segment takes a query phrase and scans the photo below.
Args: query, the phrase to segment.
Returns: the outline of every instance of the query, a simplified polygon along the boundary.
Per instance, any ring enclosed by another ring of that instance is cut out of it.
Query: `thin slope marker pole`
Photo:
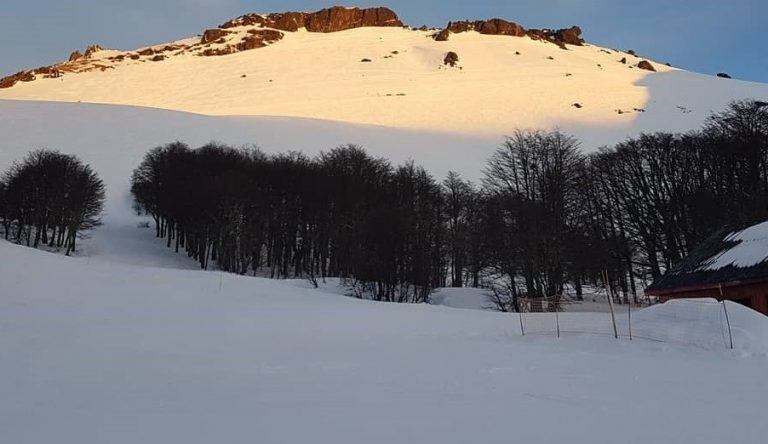
[[[521,335],[524,336],[525,336],[524,328],[522,310],[522,308],[519,303],[518,305],[518,309],[519,319],[521,331]]]
[[[628,325],[629,339],[630,341],[632,340],[632,336],[631,317],[631,301],[629,301],[627,305],[628,305]]]
[[[618,339],[618,331],[616,323],[614,308],[612,297],[612,294],[608,280],[608,271],[604,269],[603,273],[604,277],[604,283],[606,287],[606,292],[608,297],[613,327],[614,333],[615,338]]]
[[[721,304],[722,304],[728,330],[730,347],[731,351],[734,348],[733,341],[732,333],[727,310],[725,302],[726,302],[724,297],[722,288],[722,284],[719,284],[719,289],[720,295],[722,299]]]

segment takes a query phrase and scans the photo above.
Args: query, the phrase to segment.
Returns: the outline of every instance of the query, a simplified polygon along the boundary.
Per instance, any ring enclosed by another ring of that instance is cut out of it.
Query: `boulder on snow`
[[[645,70],[655,72],[656,70],[654,66],[649,62],[646,60],[642,60],[642,61],[638,63],[637,68]]]
[[[446,55],[444,59],[444,64],[453,67],[455,67],[459,60],[458,54],[452,51],[451,51],[446,54]]]
[[[557,42],[561,42],[564,44],[568,44],[578,46],[583,46],[584,41],[581,37],[582,31],[579,26],[574,26],[570,28],[556,30],[552,35],[552,38]]]
[[[717,77],[721,78],[730,79],[731,79],[731,76],[729,74],[722,72],[718,73],[717,72]]]

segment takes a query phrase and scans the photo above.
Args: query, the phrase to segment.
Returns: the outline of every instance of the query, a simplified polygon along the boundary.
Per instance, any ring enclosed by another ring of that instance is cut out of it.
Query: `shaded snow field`
[[[574,443],[764,443],[768,428],[764,420],[768,361],[764,351],[768,334],[766,319],[734,310],[731,321],[755,340],[751,351],[708,350],[647,341],[618,340],[601,335],[521,336],[516,315],[434,306],[375,303],[342,296],[336,287],[309,289],[306,281],[279,281],[213,272],[146,267],[52,254],[0,241],[0,427],[3,443],[71,442],[84,443],[298,443],[398,442],[451,443],[565,442]],[[664,305],[640,312],[654,322],[665,322],[676,315]],[[567,315],[586,326],[605,322],[605,314],[574,313]]]

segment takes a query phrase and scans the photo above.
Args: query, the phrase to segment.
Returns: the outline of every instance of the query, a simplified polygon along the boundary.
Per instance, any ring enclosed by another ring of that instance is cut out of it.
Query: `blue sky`
[[[434,0],[348,1],[349,6],[387,6],[395,10],[408,25],[443,26],[448,20],[501,17],[528,27],[563,27],[575,24],[581,25],[589,42],[619,49],[633,49],[656,60],[694,71],[712,74],[723,71],[741,79],[768,82],[768,51],[766,47],[765,20],[768,16],[768,0],[482,0],[442,1]],[[267,12],[291,10],[314,10],[341,3],[337,1],[285,0],[26,0],[4,5],[0,20],[0,76],[65,59],[71,51],[95,42],[108,47],[131,49],[144,45],[164,42],[195,34],[245,12]]]

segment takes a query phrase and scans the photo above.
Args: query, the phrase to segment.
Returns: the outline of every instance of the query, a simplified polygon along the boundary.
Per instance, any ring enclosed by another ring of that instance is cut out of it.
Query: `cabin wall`
[[[730,300],[750,307],[755,310],[768,316],[768,283],[754,284],[722,287],[722,297],[718,288],[695,290],[664,294],[657,295],[662,303],[671,299],[690,298],[700,298],[705,297],[714,298],[718,300]]]

